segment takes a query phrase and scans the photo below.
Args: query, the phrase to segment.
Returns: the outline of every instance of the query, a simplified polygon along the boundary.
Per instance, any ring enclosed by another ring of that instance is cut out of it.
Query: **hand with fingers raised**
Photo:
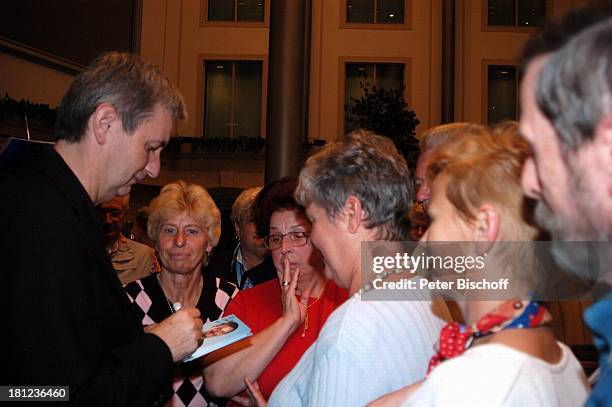
[[[249,407],[267,407],[268,404],[259,388],[257,381],[251,382],[246,376],[244,380],[247,387],[247,391],[249,398],[249,403],[250,401]]]
[[[283,265],[283,275],[281,283],[283,314],[282,318],[292,322],[293,330],[297,329],[304,321],[306,316],[308,299],[309,299],[309,292],[303,292],[299,300],[296,295],[296,290],[300,271],[298,267],[292,271],[287,257],[284,258]]]

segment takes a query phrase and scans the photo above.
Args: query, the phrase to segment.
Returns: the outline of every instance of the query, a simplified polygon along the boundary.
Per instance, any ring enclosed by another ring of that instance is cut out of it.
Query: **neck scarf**
[[[533,300],[528,301],[510,300],[505,302],[495,309],[481,317],[474,325],[467,327],[456,322],[447,323],[441,331],[437,352],[429,361],[428,374],[438,365],[445,360],[461,355],[470,347],[474,339],[489,335],[507,329],[516,329],[536,327],[544,325],[553,319],[544,306]]]

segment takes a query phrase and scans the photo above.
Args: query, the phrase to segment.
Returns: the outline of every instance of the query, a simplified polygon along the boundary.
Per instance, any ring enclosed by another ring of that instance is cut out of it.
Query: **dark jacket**
[[[101,222],[89,197],[76,177],[58,154],[50,147],[46,147],[25,161],[17,169],[0,173],[0,245],[2,252],[0,278],[0,305],[4,311],[0,363],[2,385],[70,385],[70,400],[73,404],[120,406],[150,405],[169,389],[173,364],[169,348],[156,335],[144,334],[106,254],[100,230]]]
[[[232,282],[235,285],[240,289],[242,289],[237,282],[237,276],[233,268],[233,266],[235,259],[235,250],[212,254],[206,270],[216,276],[226,281]],[[271,256],[267,256],[260,264],[246,271],[246,277],[250,279],[254,286],[268,281],[277,277],[276,270],[272,261]],[[245,281],[244,277],[241,281]]]

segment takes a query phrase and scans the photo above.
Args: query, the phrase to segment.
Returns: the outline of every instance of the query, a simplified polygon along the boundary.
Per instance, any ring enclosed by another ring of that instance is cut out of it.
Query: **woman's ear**
[[[365,212],[362,207],[361,201],[357,197],[353,195],[349,195],[346,200],[343,209],[343,213],[346,218],[347,225],[349,233],[356,233],[366,217]]]
[[[500,222],[499,214],[496,208],[489,204],[482,204],[478,210],[476,216],[474,235],[474,239],[477,244],[479,254],[483,255],[489,251],[497,239],[499,234]]]

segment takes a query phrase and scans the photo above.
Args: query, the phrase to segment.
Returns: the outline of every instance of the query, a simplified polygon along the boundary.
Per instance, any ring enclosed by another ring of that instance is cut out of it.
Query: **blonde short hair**
[[[528,143],[519,135],[517,126],[510,123],[505,123],[491,131],[481,131],[469,137],[456,138],[436,148],[433,153],[427,174],[428,182],[432,185],[435,178],[440,175],[445,175],[448,179],[446,191],[447,198],[466,220],[474,220],[478,208],[485,202],[493,203],[509,215],[501,218],[504,223],[511,219],[514,236],[503,236],[508,240],[531,239],[535,229],[523,219],[525,204],[521,183],[522,166],[530,151]]]
[[[480,134],[487,131],[484,126],[477,124],[461,122],[457,122],[440,125],[430,128],[423,133],[419,144],[421,155],[457,138]]]
[[[147,232],[149,237],[152,241],[157,242],[159,233],[162,225],[167,219],[185,212],[195,219],[201,228],[206,231],[209,244],[214,247],[218,244],[221,231],[221,220],[220,211],[205,188],[200,185],[188,183],[180,179],[179,181],[165,185],[161,190],[159,195],[149,204],[149,216],[147,228]]]

